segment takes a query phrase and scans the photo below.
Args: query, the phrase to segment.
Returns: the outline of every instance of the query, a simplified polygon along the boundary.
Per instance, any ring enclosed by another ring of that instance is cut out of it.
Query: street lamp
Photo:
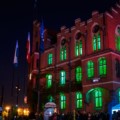
[[[16,106],[18,106],[18,98],[20,90],[21,90],[18,85],[15,87],[17,95],[16,98]]]

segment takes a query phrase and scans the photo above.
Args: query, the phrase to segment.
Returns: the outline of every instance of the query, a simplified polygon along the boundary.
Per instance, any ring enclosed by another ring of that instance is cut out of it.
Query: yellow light
[[[29,114],[30,112],[28,108],[25,108],[23,112],[25,116],[29,116]]]
[[[30,73],[29,78],[30,81],[32,78],[32,73]]]
[[[19,116],[23,115],[23,109],[22,108],[18,108],[18,110],[17,111]]]
[[[7,112],[12,108],[10,106],[6,106],[5,108]]]

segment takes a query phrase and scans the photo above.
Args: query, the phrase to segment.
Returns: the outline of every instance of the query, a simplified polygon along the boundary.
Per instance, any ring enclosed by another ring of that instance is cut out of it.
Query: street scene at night
[[[1,55],[0,64],[1,62],[0,77],[0,120],[120,120],[120,0],[84,0],[64,1],[28,0],[25,1],[20,0],[12,2],[10,1],[0,1],[0,14],[1,18],[0,23],[0,36],[1,42],[0,47]]]

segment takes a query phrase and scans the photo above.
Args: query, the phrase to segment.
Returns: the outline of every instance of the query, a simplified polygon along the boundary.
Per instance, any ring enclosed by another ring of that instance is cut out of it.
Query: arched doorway
[[[89,90],[86,94],[86,99],[85,97],[87,105],[86,107],[86,111],[91,111],[92,110],[93,111],[102,110],[106,111],[107,109],[107,104],[108,102],[106,101],[109,101],[109,95],[110,97],[108,90],[105,89],[100,87],[95,87],[97,88],[93,88]]]

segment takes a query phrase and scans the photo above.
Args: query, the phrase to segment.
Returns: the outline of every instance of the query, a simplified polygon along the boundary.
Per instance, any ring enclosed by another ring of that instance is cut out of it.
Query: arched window
[[[115,32],[115,37],[116,35],[115,39],[116,38],[115,42],[116,46],[116,50],[119,51],[120,51],[120,25],[117,25]]]
[[[106,59],[104,58],[100,58],[99,61],[99,75],[101,76],[105,76],[107,72],[106,68],[107,70]]]
[[[47,88],[50,88],[52,85],[52,75],[51,74],[47,74],[46,77],[46,84]]]
[[[66,107],[66,96],[64,94],[60,94],[60,109],[65,109]]]
[[[82,55],[83,51],[82,48],[83,50],[82,45],[82,40],[76,40],[75,51],[75,55],[77,56]]]
[[[102,94],[101,90],[97,89],[95,91],[94,89],[95,102],[95,107],[97,108],[101,108],[102,106],[102,101],[103,103],[102,98]]]
[[[97,49],[97,39],[95,35],[93,37],[93,50],[96,51]]]
[[[88,61],[87,64],[87,72],[88,78],[90,78],[94,77],[94,63],[92,61]]]
[[[101,48],[101,38],[99,33],[97,36],[97,47],[99,51]]]
[[[66,46],[62,46],[60,50],[60,60],[62,61],[66,60],[67,53],[66,52]]]
[[[53,56],[52,52],[51,54],[50,52],[48,55],[48,65],[52,64]]]
[[[98,34],[94,34],[93,37],[93,50],[96,51],[101,49],[101,38],[99,32]]]
[[[65,85],[66,81],[66,73],[63,69],[61,72],[60,70],[60,85]]]
[[[118,102],[120,105],[120,88],[118,91]]]
[[[81,109],[82,107],[82,94],[80,92],[76,92],[76,107],[77,109]]]
[[[82,80],[82,68],[80,67],[76,67],[75,72],[76,76],[75,74],[76,78],[76,81],[79,82]]]

